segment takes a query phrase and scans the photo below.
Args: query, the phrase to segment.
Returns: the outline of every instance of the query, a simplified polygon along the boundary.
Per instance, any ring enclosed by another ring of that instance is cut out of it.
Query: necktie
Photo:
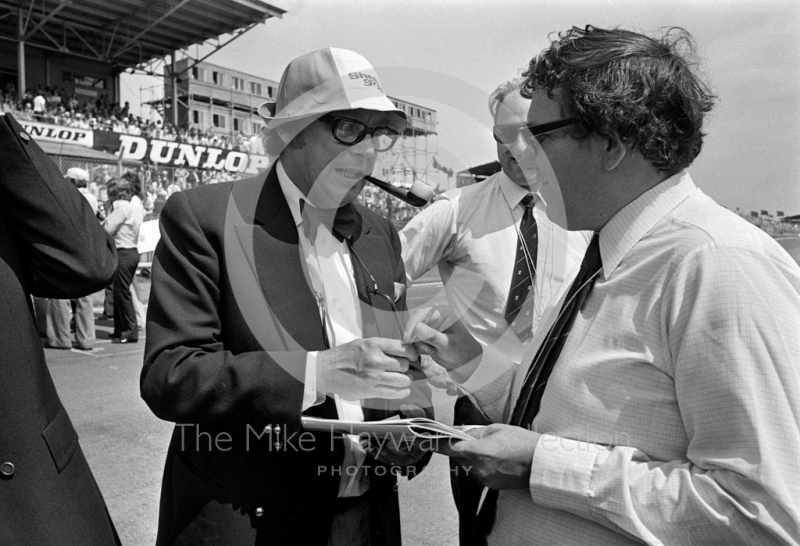
[[[533,286],[536,264],[538,231],[533,212],[534,203],[533,195],[529,194],[522,199],[522,203],[525,208],[519,229],[518,243],[512,280],[504,315],[507,322],[516,332],[520,340],[525,341],[531,334],[533,322],[534,301]]]
[[[332,210],[318,209],[302,198],[300,201],[300,211],[303,218],[303,228],[305,234],[313,244],[315,240],[318,227],[323,223],[331,227],[331,231],[338,240],[350,239],[356,230],[357,222],[355,209],[352,204],[347,204],[335,210],[335,216]],[[333,216],[333,222],[330,221]]]
[[[549,376],[558,358],[573,324],[593,286],[594,282],[602,268],[602,264],[599,246],[599,235],[595,234],[587,249],[576,278],[570,286],[557,318],[538,350],[529,368],[528,374],[523,385],[509,424],[526,428],[530,427],[538,411]],[[498,491],[489,489],[480,512],[477,518],[476,533],[473,539],[473,545],[486,544],[486,539],[494,523]]]

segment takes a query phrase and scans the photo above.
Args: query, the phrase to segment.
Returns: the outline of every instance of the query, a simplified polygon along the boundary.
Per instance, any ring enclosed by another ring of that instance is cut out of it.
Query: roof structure
[[[486,178],[501,170],[500,162],[496,160],[491,162],[466,169],[457,173],[458,175],[469,176],[474,176]]]
[[[229,34],[234,35],[218,49],[269,18],[282,16],[286,11],[260,0],[0,0],[0,39],[18,42],[21,37],[27,47],[35,47],[110,64],[119,72],[129,68],[136,68],[194,44]]]

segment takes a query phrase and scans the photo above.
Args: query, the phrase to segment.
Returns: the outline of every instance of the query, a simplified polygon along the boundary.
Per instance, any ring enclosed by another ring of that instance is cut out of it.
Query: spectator
[[[114,330],[111,337],[122,343],[138,343],[138,328],[135,310],[132,300],[130,289],[139,259],[137,247],[139,231],[143,218],[141,210],[130,202],[134,192],[130,182],[123,178],[113,180],[107,185],[108,197],[112,204],[111,210],[103,224],[107,232],[114,237],[118,260],[118,265],[113,284],[114,318]]]
[[[46,113],[46,100],[44,96],[44,92],[41,87],[37,87],[35,96],[33,100],[33,114],[36,120],[42,121]]]
[[[47,340],[49,348],[68,349],[73,347],[70,332],[70,318],[72,314],[72,304],[76,310],[74,319],[76,344],[75,348],[87,351],[93,350],[95,339],[95,328],[92,293],[88,295],[70,300],[62,299],[49,299],[47,310]],[[98,210],[98,202],[95,196],[88,191],[87,186],[89,175],[86,170],[79,168],[69,168],[65,177],[75,185],[87,201],[96,217]]]

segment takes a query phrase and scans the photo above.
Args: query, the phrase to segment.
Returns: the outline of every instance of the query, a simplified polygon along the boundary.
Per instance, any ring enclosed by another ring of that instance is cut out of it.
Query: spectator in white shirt
[[[537,167],[561,187],[568,228],[596,231],[577,279],[584,281],[566,294],[561,317],[555,308],[544,318],[518,371],[499,355],[486,351],[478,364],[479,345],[456,324],[443,335],[428,330],[440,317],[414,318],[407,340],[418,334],[443,366],[458,370],[456,378],[489,416],[505,421],[471,433],[478,439],[442,447],[442,451],[469,466],[490,489],[478,520],[490,544],[582,545],[587,544],[800,544],[800,375],[797,371],[800,337],[800,267],[771,237],[720,206],[698,189],[685,170],[702,150],[703,121],[716,99],[693,70],[691,37],[681,29],[672,29],[658,40],[620,29],[606,30],[590,26],[567,30],[531,61],[522,93],[533,98],[528,116],[529,145],[536,151]],[[511,383],[486,384],[482,369],[504,364],[517,373]]]
[[[33,112],[36,117],[36,119],[41,120],[46,113],[46,100],[43,95],[43,91],[41,88],[37,88],[36,94],[33,100]]]
[[[406,272],[410,282],[415,280],[437,265],[442,279],[447,300],[475,338],[488,346],[502,343],[504,353],[516,364],[520,363],[525,347],[547,304],[565,281],[571,281],[584,254],[590,238],[589,232],[569,232],[549,220],[546,213],[546,203],[539,192],[541,183],[535,179],[528,181],[520,165],[526,148],[521,132],[531,102],[518,93],[523,78],[516,78],[499,86],[490,96],[489,109],[493,117],[497,154],[502,170],[482,182],[444,193],[430,206],[412,219],[400,233]],[[525,212],[524,202],[533,197],[534,245],[528,249],[524,267],[531,267],[533,290],[528,292],[528,300],[516,314],[533,313],[518,334],[508,321],[507,307],[513,305],[514,287],[519,281],[516,276],[517,249],[521,242],[520,225]],[[459,517],[461,543],[466,545],[471,537],[482,486],[455,465],[450,474]],[[459,397],[455,407],[454,424],[489,424],[487,418],[465,397]]]
[[[131,202],[134,192],[131,183],[123,178],[110,180],[107,189],[108,197],[112,204],[112,211],[103,222],[107,232],[114,237],[118,260],[118,266],[113,283],[114,311],[114,330],[111,337],[118,339],[120,343],[138,343],[138,328],[135,310],[130,291],[139,258],[137,247],[140,226],[143,220],[142,208]]]

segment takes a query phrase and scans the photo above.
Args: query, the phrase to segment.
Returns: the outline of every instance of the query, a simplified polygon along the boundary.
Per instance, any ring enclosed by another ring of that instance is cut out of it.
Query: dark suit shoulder
[[[385,217],[380,215],[366,207],[358,203],[354,203],[356,210],[361,214],[365,227],[368,226],[373,229],[377,229],[385,233],[387,236],[391,236],[391,232],[398,233],[393,223]]]
[[[205,228],[222,225],[224,220],[229,200],[234,190],[240,194],[248,189],[254,190],[258,188],[258,184],[264,181],[259,176],[246,179],[200,186],[174,193],[168,200],[162,212],[166,217],[178,219],[187,213],[195,218],[199,224]]]
[[[214,212],[225,206],[231,191],[233,182],[224,182],[226,183],[211,184],[202,186],[198,186],[184,191],[173,194],[168,200],[164,210],[168,207],[170,202],[178,196],[178,199],[185,198],[192,210],[198,213],[207,212]]]

